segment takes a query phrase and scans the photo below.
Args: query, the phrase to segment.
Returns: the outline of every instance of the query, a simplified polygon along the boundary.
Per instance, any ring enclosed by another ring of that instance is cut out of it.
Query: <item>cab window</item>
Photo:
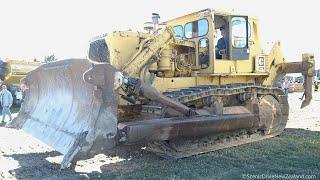
[[[183,39],[184,36],[183,27],[180,25],[176,26],[174,26],[173,29],[175,33],[175,38],[179,39]]]
[[[203,36],[207,34],[209,29],[209,25],[207,19],[201,19],[199,20],[187,23],[185,26],[185,37],[188,38],[194,38]]]
[[[238,48],[243,48],[247,46],[247,23],[245,18],[243,17],[233,17],[232,20],[232,43],[233,47]]]
[[[204,69],[208,67],[209,67],[209,42],[208,38],[203,38],[199,40],[199,63],[202,69]]]

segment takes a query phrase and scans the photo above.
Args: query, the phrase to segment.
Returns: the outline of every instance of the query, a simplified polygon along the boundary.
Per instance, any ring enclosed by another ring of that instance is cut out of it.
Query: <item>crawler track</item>
[[[240,145],[257,141],[273,137],[281,134],[285,127],[288,119],[288,114],[289,108],[287,98],[281,89],[275,87],[250,84],[238,84],[232,85],[217,86],[213,85],[193,87],[167,92],[163,93],[167,96],[189,106],[210,106],[216,97],[229,98],[233,99],[236,98],[239,104],[245,106],[250,100],[253,95],[256,94],[259,101],[259,118],[263,128],[249,130],[241,130],[237,132],[230,132],[222,134],[216,134],[200,138],[183,138],[165,141],[150,142],[147,147],[147,150],[154,152],[165,158],[172,158],[176,159],[213,151],[226,148]],[[155,114],[160,117],[163,117],[168,109],[160,104],[152,103],[151,104],[142,106],[142,112],[148,114]]]

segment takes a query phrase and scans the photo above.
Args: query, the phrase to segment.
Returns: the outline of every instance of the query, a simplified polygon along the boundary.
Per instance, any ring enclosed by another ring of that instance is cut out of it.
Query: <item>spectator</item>
[[[17,90],[16,92],[15,90],[15,98],[16,100],[15,105],[19,105],[18,106],[22,103],[23,96],[23,92],[22,94],[21,90]]]
[[[282,83],[282,89],[283,89],[285,94],[288,95],[289,91],[289,83],[287,79],[288,78],[285,78]]]
[[[10,119],[10,121],[12,120],[11,111],[10,113],[10,108],[12,105],[13,99],[12,95],[7,89],[6,85],[2,85],[2,89],[1,91],[0,98],[2,109],[2,123],[4,122],[6,114],[7,115],[8,115]]]

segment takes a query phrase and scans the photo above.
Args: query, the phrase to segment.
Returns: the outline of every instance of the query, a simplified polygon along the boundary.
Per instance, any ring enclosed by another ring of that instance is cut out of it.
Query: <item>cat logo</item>
[[[258,65],[257,70],[260,72],[265,72],[265,57],[263,56],[259,56],[258,59]]]

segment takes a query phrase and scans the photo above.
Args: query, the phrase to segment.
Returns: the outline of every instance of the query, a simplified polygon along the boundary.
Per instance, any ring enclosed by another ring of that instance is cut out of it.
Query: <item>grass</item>
[[[221,150],[205,154],[177,160],[165,160],[151,153],[134,148],[129,151],[118,150],[120,151],[113,152],[111,156],[115,155],[127,160],[114,163],[104,163],[104,165],[100,166],[101,172],[92,172],[88,173],[75,171],[73,167],[63,170],[59,170],[60,165],[56,163],[51,163],[45,158],[60,155],[55,151],[40,153],[15,154],[6,156],[14,159],[21,165],[17,168],[9,171],[15,178],[38,179],[121,179],[219,179],[243,179],[244,175],[279,175],[286,177],[287,174],[292,175],[312,175],[319,180],[320,174],[320,132],[300,129],[286,129],[284,133],[277,137],[253,143],[231,148]],[[105,158],[102,162],[107,162]],[[246,178],[250,180],[255,178]]]
[[[153,155],[145,152],[141,157],[135,157],[135,155],[131,155],[131,160],[121,162],[117,165],[107,165],[101,168],[103,172],[98,176],[107,179],[241,179],[245,175],[260,175],[264,174],[269,175],[283,175],[287,174],[304,175],[315,175],[320,179],[320,132],[311,131],[299,129],[288,129],[280,136],[266,140],[237,147],[221,150],[214,152],[174,161],[160,159]],[[118,166],[117,171],[114,171],[114,166]]]

